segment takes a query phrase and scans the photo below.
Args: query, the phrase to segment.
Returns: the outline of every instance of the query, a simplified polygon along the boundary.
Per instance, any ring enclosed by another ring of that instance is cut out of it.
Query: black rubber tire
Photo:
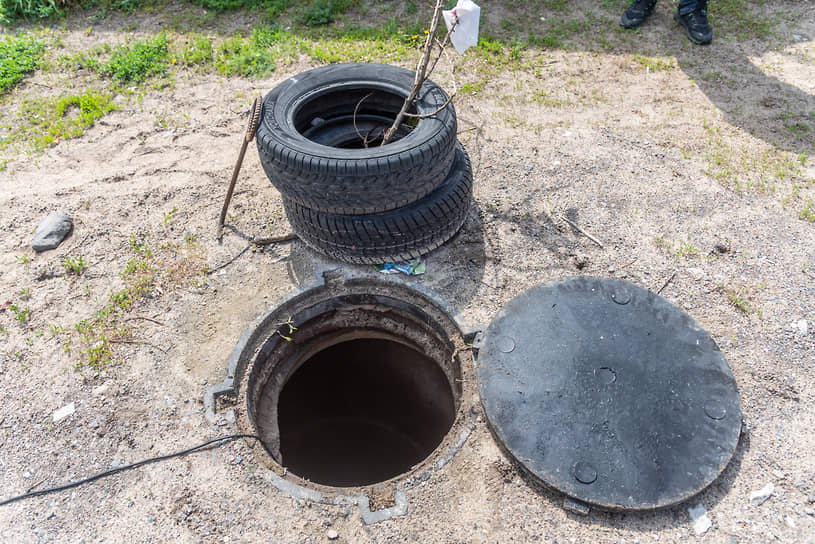
[[[284,206],[289,220],[295,232],[303,242],[317,251],[337,260],[357,264],[375,264],[407,260],[421,256],[440,246],[456,234],[466,219],[472,198],[472,170],[470,160],[462,146],[458,143],[453,165],[446,179],[436,190],[419,200],[404,207],[375,214],[363,215],[342,215],[317,211],[284,198]]]
[[[304,72],[278,85],[264,97],[262,116],[256,136],[260,161],[269,179],[285,198],[318,211],[352,215],[376,213],[405,206],[430,193],[444,180],[450,169],[455,151],[457,124],[452,102],[431,117],[419,119],[412,131],[406,123],[400,131],[404,136],[384,146],[374,144],[366,148],[337,147],[337,131],[353,134],[355,140],[359,142],[352,120],[356,117],[358,129],[363,131],[394,119],[413,85],[415,72],[390,65],[353,63],[326,66]],[[438,110],[448,101],[448,95],[435,83],[427,81],[418,95],[413,113],[430,114]]]

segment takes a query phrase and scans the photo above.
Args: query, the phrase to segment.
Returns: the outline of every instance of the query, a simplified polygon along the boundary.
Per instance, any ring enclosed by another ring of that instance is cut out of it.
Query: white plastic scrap
[[[707,515],[707,511],[701,503],[693,507],[688,508],[688,512],[693,523],[693,529],[697,535],[702,535],[712,526],[712,522]]]
[[[54,423],[58,422],[72,415],[75,411],[75,404],[76,403],[72,402],[59,409],[54,412],[52,417]]]
[[[462,54],[470,47],[474,47],[478,45],[478,40],[480,17],[480,7],[470,0],[458,0],[457,5],[451,10],[446,10],[442,12],[443,17],[448,30],[452,28],[455,21],[459,20],[450,37],[451,42],[457,51]]]
[[[756,491],[751,492],[750,497],[750,502],[756,505],[760,505],[767,501],[774,493],[774,485],[771,483],[769,483],[761,489]]]

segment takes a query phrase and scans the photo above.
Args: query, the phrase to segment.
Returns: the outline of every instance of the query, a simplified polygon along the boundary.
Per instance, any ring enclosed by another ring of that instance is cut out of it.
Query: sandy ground
[[[486,323],[515,295],[548,280],[577,275],[624,278],[660,294],[689,313],[719,344],[737,379],[746,429],[731,463],[715,483],[686,503],[645,515],[593,512],[584,517],[563,511],[561,495],[530,485],[507,460],[482,422],[446,467],[410,495],[408,515],[365,526],[357,509],[298,500],[270,485],[270,472],[244,442],[129,471],[79,488],[0,507],[0,538],[5,542],[324,542],[332,529],[342,542],[815,542],[815,378],[815,231],[785,199],[796,182],[803,196],[812,194],[815,164],[811,159],[773,191],[738,190],[711,165],[714,152],[759,157],[768,149],[813,155],[812,130],[796,140],[785,131],[785,112],[815,112],[815,13],[810,2],[787,2],[794,16],[779,29],[787,46],[772,48],[746,40],[718,40],[708,48],[690,47],[664,5],[638,37],[645,54],[675,60],[671,67],[653,70],[632,59],[634,45],[613,53],[586,48],[541,53],[532,68],[490,75],[481,91],[456,98],[460,136],[475,163],[475,199],[463,233],[427,258],[428,275],[411,280],[437,291],[470,323]],[[288,234],[280,196],[264,177],[253,147],[247,155],[222,244],[215,239],[215,226],[245,125],[250,99],[308,65],[286,66],[264,81],[180,74],[174,88],[151,91],[101,120],[80,139],[62,142],[35,159],[12,161],[0,179],[0,299],[31,310],[28,321],[20,324],[10,308],[0,313],[0,474],[0,498],[59,484],[151,456],[173,452],[237,430],[232,424],[210,425],[203,416],[203,390],[224,378],[227,358],[245,327],[304,280],[294,272],[297,241],[248,252],[213,274],[199,273],[226,263],[246,246],[246,238]],[[115,343],[113,361],[100,372],[75,366],[83,347],[74,325],[92,318],[124,284],[121,273],[138,254],[133,244],[149,247],[162,280],[115,323],[128,327],[126,343]],[[30,248],[33,229],[51,211],[66,211],[74,217],[74,233],[56,250],[35,254]],[[702,537],[695,534],[686,509],[702,503],[714,525]],[[65,274],[61,261],[81,255],[89,265],[81,276]],[[760,506],[750,503],[750,493],[773,483],[775,494]],[[603,242],[603,249],[558,217],[566,216]],[[73,401],[74,414],[54,424],[52,413]],[[472,65],[458,72],[464,82],[482,77]],[[82,41],[80,25],[64,41]]]

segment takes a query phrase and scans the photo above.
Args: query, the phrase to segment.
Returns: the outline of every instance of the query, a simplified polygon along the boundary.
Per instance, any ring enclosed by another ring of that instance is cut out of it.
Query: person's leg
[[[620,21],[620,25],[626,28],[633,29],[638,27],[644,22],[647,17],[651,15],[658,0],[634,0],[621,17]]]
[[[708,21],[707,14],[707,0],[679,0],[677,12],[675,18],[685,29],[688,37],[693,43],[700,44],[709,44],[712,40],[712,29]]]

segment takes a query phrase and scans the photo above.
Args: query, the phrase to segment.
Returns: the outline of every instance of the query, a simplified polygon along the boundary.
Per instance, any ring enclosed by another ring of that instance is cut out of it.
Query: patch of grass
[[[646,57],[638,54],[634,54],[631,59],[637,64],[650,71],[669,71],[673,70],[677,67],[674,59],[668,58],[660,58]]]
[[[487,81],[477,81],[475,82],[470,82],[463,84],[459,90],[460,94],[469,94],[474,95],[479,93],[483,90],[486,85]]]
[[[100,72],[121,84],[141,83],[153,76],[162,76],[166,74],[169,60],[169,53],[166,35],[162,34],[154,38],[137,41],[129,45],[121,45],[114,48],[113,53],[109,61],[100,66]]]
[[[764,193],[774,193],[779,182],[791,180],[802,172],[800,162],[796,156],[771,146],[766,146],[759,151],[752,147],[730,144],[727,137],[720,127],[709,125],[706,121],[702,123],[708,135],[708,148],[705,158],[708,164],[708,174],[719,181],[724,186],[739,192],[756,191]]]
[[[329,24],[333,22],[337,16],[345,12],[352,4],[352,0],[312,0],[306,8],[305,12],[298,18],[298,22],[306,26],[321,26]]]
[[[271,4],[280,4],[280,1],[271,0],[193,0],[194,3],[210,10],[221,12],[234,10],[240,8],[254,8],[264,6]]]
[[[10,136],[8,141],[26,141],[36,150],[40,150],[64,140],[80,136],[100,118],[116,108],[109,95],[98,94],[89,90],[86,94],[66,96],[55,100],[28,100],[23,103],[19,114],[22,122]]]
[[[23,79],[26,74],[36,70],[45,49],[44,44],[30,36],[22,35],[16,37],[7,36],[0,38],[0,94],[5,93]],[[0,0],[1,5],[7,0]]]
[[[746,314],[757,313],[761,313],[760,309],[753,307],[747,297],[746,293],[747,289],[744,287],[736,287],[732,285],[719,284],[717,288],[718,291],[725,294],[730,305],[736,308]]]
[[[765,39],[771,36],[779,18],[774,15],[775,11],[764,9],[768,2],[767,0],[720,0],[710,4],[709,13],[711,25],[715,28],[734,32],[739,39],[755,38]]]
[[[179,56],[182,64],[189,67],[194,66],[204,66],[212,63],[214,51],[211,38],[199,35],[193,35],[188,38],[181,47]]]
[[[266,48],[261,46],[253,39],[248,40],[240,36],[234,36],[224,40],[216,49],[216,67],[219,73],[226,76],[261,77],[271,74],[276,68],[274,57]]]
[[[543,49],[556,49],[561,48],[563,44],[559,38],[552,34],[530,34],[526,42],[531,46]]]
[[[294,0],[268,0],[265,4],[265,10],[266,20],[269,22],[274,22],[290,7],[295,4]]]
[[[0,0],[0,23],[9,24],[21,19],[39,19],[61,14],[66,6],[71,3],[70,0]]]

